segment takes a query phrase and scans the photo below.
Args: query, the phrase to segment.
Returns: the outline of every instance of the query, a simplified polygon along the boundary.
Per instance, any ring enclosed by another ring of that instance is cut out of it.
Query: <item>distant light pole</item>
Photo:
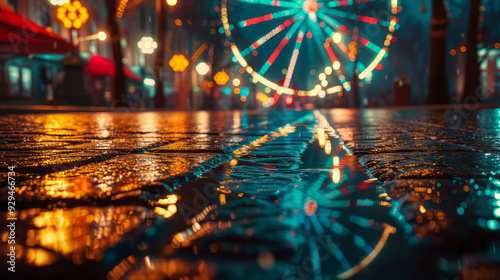
[[[73,39],[73,43],[76,45],[82,42],[88,41],[95,40],[105,41],[107,38],[107,34],[104,32],[102,31],[95,34],[87,36],[76,38]]]
[[[73,43],[73,30],[77,30],[81,28],[84,23],[88,20],[89,16],[87,8],[82,5],[80,1],[68,1],[57,9],[57,17],[70,32],[70,38]]]
[[[61,87],[61,91],[58,95],[57,100],[63,105],[73,105],[82,106],[91,105],[91,95],[87,92],[83,76],[84,78],[84,66],[85,62],[78,54],[78,46],[75,46],[75,50],[73,51],[72,55],[64,59],[60,62],[64,67],[65,75]],[[89,38],[73,38],[73,30],[79,30],[85,22],[89,19],[88,9],[82,5],[80,1],[67,1],[63,0],[64,4],[57,8],[57,17],[67,29],[69,29],[71,43],[74,45],[81,41],[87,40]],[[57,4],[62,3],[61,1],[53,2]],[[98,38],[98,34],[96,34],[96,38]]]

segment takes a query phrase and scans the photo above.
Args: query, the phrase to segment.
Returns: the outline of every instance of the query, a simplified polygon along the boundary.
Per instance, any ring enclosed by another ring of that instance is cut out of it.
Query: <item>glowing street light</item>
[[[51,5],[56,6],[62,6],[66,3],[70,1],[68,0],[51,0],[49,1]]]
[[[176,72],[182,72],[189,66],[189,62],[185,56],[181,54],[177,54],[172,57],[169,62],[169,66]]]
[[[86,36],[78,38],[74,38],[73,41],[74,44],[78,44],[85,41],[89,41],[98,39],[98,40],[102,41],[106,40],[107,36],[108,35],[104,32],[102,31],[95,34]]]
[[[102,41],[106,40],[107,36],[107,35],[106,33],[101,31],[101,33],[100,31],[97,35],[97,38],[101,41]]]
[[[177,0],[166,0],[166,3],[170,6],[175,6],[177,4]]]
[[[206,75],[210,70],[210,66],[206,63],[203,62],[199,63],[196,67],[196,71],[197,71],[199,75]]]
[[[157,49],[158,45],[154,40],[152,37],[143,37],[138,43],[138,47],[144,55],[145,54],[152,54]]]
[[[333,65],[332,65],[334,70],[339,70],[341,65],[339,61],[334,61]]]
[[[222,71],[219,72],[218,71],[214,77],[214,81],[219,85],[225,85],[229,80],[229,76],[226,72]]]
[[[57,18],[62,21],[64,26],[69,29],[80,29],[84,23],[88,20],[89,16],[87,8],[83,6],[80,1],[76,1],[72,2],[68,1],[62,6],[57,9]]]

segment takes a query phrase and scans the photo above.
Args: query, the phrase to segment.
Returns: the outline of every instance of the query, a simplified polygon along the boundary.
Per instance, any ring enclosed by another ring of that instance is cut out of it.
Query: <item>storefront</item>
[[[1,86],[0,97],[10,103],[35,104],[45,104],[51,101],[53,97],[53,89],[57,84],[62,68],[57,62],[63,58],[65,54],[72,51],[74,47],[59,36],[8,9],[0,9],[0,88]]]
[[[115,96],[113,89],[114,80],[116,73],[114,61],[97,55],[91,55],[85,68],[85,74],[88,80],[87,81],[88,89],[92,99],[92,105],[97,106],[111,106]],[[131,71],[128,67],[124,67],[124,70],[126,78],[128,99],[130,107],[146,107],[147,93],[143,83],[143,78]]]

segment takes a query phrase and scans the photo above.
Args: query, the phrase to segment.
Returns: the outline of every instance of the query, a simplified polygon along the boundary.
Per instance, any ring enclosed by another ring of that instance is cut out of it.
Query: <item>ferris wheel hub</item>
[[[306,0],[303,5],[303,8],[305,12],[309,13],[313,13],[317,12],[319,7],[317,2],[315,1],[317,0]]]

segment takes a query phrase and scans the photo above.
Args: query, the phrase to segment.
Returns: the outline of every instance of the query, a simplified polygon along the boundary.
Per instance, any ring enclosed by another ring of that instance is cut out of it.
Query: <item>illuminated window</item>
[[[9,66],[8,67],[8,71],[10,86],[10,93],[13,95],[20,95],[21,91],[20,90],[20,85],[19,81],[20,77],[19,68],[20,67],[11,65]]]
[[[31,97],[32,93],[33,84],[32,81],[32,70],[29,68],[25,68],[24,66],[21,70],[22,88],[22,93],[23,97]]]

